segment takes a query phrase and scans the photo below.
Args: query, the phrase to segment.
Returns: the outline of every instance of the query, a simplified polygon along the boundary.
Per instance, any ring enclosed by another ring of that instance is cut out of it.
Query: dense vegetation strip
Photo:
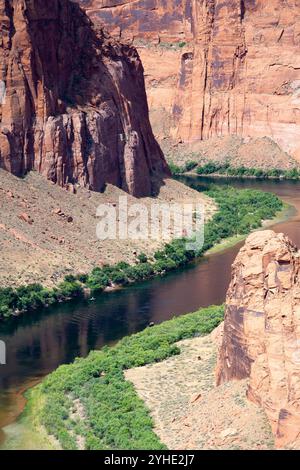
[[[72,275],[67,276],[63,282],[53,289],[44,288],[41,284],[35,284],[13,288],[0,288],[0,319],[31,310],[35,310],[78,297],[83,296],[87,289],[93,296],[101,293],[108,287],[117,285],[125,286],[135,282],[140,282],[155,276],[162,276],[169,272],[186,265],[193,260],[201,256],[209,249],[228,237],[249,233],[253,229],[260,227],[263,220],[272,218],[283,208],[283,203],[276,195],[256,190],[237,190],[230,187],[224,188],[212,187],[206,194],[215,200],[219,210],[205,226],[205,239],[204,246],[197,251],[189,251],[186,247],[186,239],[177,239],[168,244],[161,250],[156,252],[151,259],[141,252],[137,259],[137,263],[133,265],[123,262],[113,265],[109,265],[102,267],[96,267],[90,274]]]
[[[231,166],[229,163],[211,162],[201,165],[196,162],[191,160],[180,166],[170,163],[169,164],[171,171],[174,176],[182,175],[193,170],[199,175],[203,176],[216,174],[231,177],[253,177],[265,179],[271,178],[276,179],[292,179],[296,180],[300,179],[300,168],[292,168],[287,170],[283,170],[275,168],[271,169],[251,168],[243,166],[235,167]]]
[[[64,449],[76,449],[79,441],[87,450],[119,449],[123,450],[128,449],[133,450],[140,449],[151,450],[164,449],[165,447],[153,431],[153,421],[144,403],[138,396],[133,385],[124,379],[124,370],[162,361],[169,357],[179,354],[180,350],[175,343],[180,340],[210,333],[223,320],[224,306],[213,306],[188,315],[181,316],[123,339],[115,347],[105,347],[100,351],[94,351],[85,359],[77,359],[73,364],[62,366],[46,378],[44,382],[29,393],[30,408],[25,418],[26,422],[36,421],[45,426],[48,433],[56,437]],[[74,414],[74,403],[80,403],[81,415]]]

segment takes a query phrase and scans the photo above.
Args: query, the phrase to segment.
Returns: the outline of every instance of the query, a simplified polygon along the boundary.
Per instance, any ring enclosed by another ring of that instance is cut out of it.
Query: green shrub
[[[139,282],[150,278],[155,275],[163,275],[185,265],[227,237],[248,233],[252,230],[260,227],[262,220],[273,218],[278,211],[282,209],[282,202],[273,194],[255,190],[238,190],[229,187],[221,188],[215,186],[206,193],[215,200],[218,206],[218,211],[206,225],[204,229],[205,237],[204,245],[197,252],[186,250],[186,239],[178,239],[166,244],[164,248],[154,253],[154,262],[150,262],[144,252],[139,255],[139,264],[132,266],[125,262],[121,262],[111,266],[95,267],[89,275],[81,275],[76,277],[71,275],[66,276],[65,281],[59,285],[57,289],[46,289],[38,284],[20,287],[16,289],[10,288],[0,288],[0,318],[5,318],[16,311],[36,310],[44,306],[53,305],[56,301],[67,300],[82,295],[83,287],[87,287],[95,294],[100,293],[107,287],[113,284],[126,285],[130,282]],[[243,167],[242,172],[246,171]]]
[[[180,175],[184,173],[184,168],[182,168],[175,164],[171,162],[169,162],[168,164],[172,175],[175,176]]]
[[[64,281],[58,285],[58,289],[59,295],[63,298],[73,298],[81,296],[83,293],[82,287],[78,281],[70,282]]]
[[[188,161],[187,163],[186,161],[185,168],[184,166],[186,172],[187,171],[191,171],[197,167],[198,165],[199,164],[195,161]]]
[[[130,264],[126,262],[121,261],[120,263],[119,261],[119,263],[115,265],[116,270],[121,270],[123,271],[129,268],[127,267],[130,267]]]
[[[219,162],[212,162],[214,161],[206,163],[205,165],[197,167],[197,173],[200,175],[207,175],[215,173],[229,176],[242,177],[249,177],[253,176],[257,178],[280,178],[282,177],[286,179],[299,179],[300,175],[300,169],[294,168],[289,170],[271,169],[251,168],[243,166],[237,167],[231,167],[229,163],[224,164]]]
[[[165,273],[165,260],[161,259],[156,261],[153,264],[153,269],[156,274],[161,275]]]
[[[76,281],[77,279],[77,277],[73,275],[67,275],[64,280],[69,283],[72,283]]]
[[[207,308],[194,313],[178,317],[132,336],[123,338],[115,347],[105,347],[101,351],[93,352],[85,359],[78,359],[71,365],[62,366],[46,378],[43,383],[31,392],[32,396],[30,412],[47,429],[48,433],[56,437],[64,449],[72,450],[76,448],[76,439],[78,435],[84,436],[87,449],[100,450],[134,450],[138,449],[157,450],[165,448],[153,430],[153,421],[143,401],[139,398],[133,385],[124,379],[124,370],[162,361],[181,352],[175,343],[183,339],[210,333],[223,319],[225,309],[221,306]],[[79,399],[84,407],[86,419],[79,424],[71,417],[72,399]],[[38,400],[42,405],[42,410],[36,411],[34,405],[34,395],[38,393],[43,398]]]
[[[218,164],[217,164],[213,162],[208,162],[202,166],[197,168],[197,173],[206,175],[215,173],[217,172],[219,168]]]
[[[103,291],[105,287],[109,286],[110,282],[110,278],[108,273],[103,271],[105,270],[100,268],[95,268],[89,276],[86,282],[86,286],[91,289],[93,293],[101,292]]]
[[[140,253],[142,254],[139,254],[137,258],[140,263],[146,263],[148,262],[148,258],[146,254],[144,253]]]
[[[88,280],[86,284],[86,287],[91,290],[92,294],[98,294],[104,291],[104,290],[106,286],[97,279],[93,278],[88,278]]]
[[[0,305],[0,319],[3,318],[9,318],[7,317],[11,316],[11,310],[8,306],[4,305]]]
[[[124,272],[124,273],[129,281],[136,282],[141,280],[140,274],[138,268],[138,266],[129,266]]]
[[[299,179],[300,174],[300,170],[296,168],[293,168],[293,169],[285,171],[284,175],[286,178],[295,179]]]
[[[89,276],[88,274],[79,274],[77,277],[77,278],[81,283],[86,284],[88,280]]]
[[[111,276],[111,282],[114,284],[120,285],[124,285],[128,283],[128,279],[125,274],[121,271],[117,271],[117,269]]]
[[[152,265],[151,264],[147,262],[148,263],[143,263],[137,266],[136,265],[136,270],[141,280],[144,280],[149,278],[154,274],[154,270]]]
[[[165,259],[166,256],[164,251],[160,250],[162,251],[158,251],[154,254],[154,258],[157,260],[160,260]]]

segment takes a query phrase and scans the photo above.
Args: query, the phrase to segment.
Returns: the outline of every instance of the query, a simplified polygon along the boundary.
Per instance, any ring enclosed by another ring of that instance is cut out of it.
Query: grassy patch
[[[76,449],[79,435],[84,440],[86,449],[92,450],[111,449],[134,450],[138,449],[157,450],[166,448],[153,431],[153,422],[144,403],[138,396],[132,384],[124,379],[124,370],[162,361],[181,352],[175,343],[180,340],[210,333],[223,320],[224,306],[213,306],[194,313],[178,317],[132,336],[123,338],[115,347],[106,347],[97,352],[93,352],[85,359],[77,359],[72,365],[62,366],[46,378],[44,382],[29,393],[30,405],[26,412],[25,418],[29,424],[32,416],[34,427],[44,426],[49,434],[55,437],[64,449]],[[79,400],[84,408],[85,419],[75,419],[72,415],[73,400]]]

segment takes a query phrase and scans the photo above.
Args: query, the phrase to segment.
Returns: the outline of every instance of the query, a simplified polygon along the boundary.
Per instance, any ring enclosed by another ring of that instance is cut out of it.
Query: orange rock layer
[[[100,29],[94,29],[90,20],[77,4],[68,0],[0,0],[0,82],[6,86],[6,99],[0,103],[0,166],[19,177],[33,168],[61,186],[78,183],[96,191],[101,191],[107,182],[116,185],[136,196],[152,195],[152,177],[157,174],[168,173],[167,165],[152,132],[149,120],[142,65],[135,49],[112,40]]]
[[[270,137],[286,151],[300,160],[300,0],[294,0],[241,0],[129,0],[125,2],[120,0],[78,0],[94,19],[103,21],[117,37],[134,40],[139,47],[146,74],[147,90],[156,133],[162,138],[166,132],[156,113],[165,112],[164,121],[170,119],[171,134],[176,140],[191,143],[216,136],[237,135],[244,137]]]
[[[219,354],[217,370],[217,383],[220,384],[228,380],[250,378],[248,394],[249,399],[263,407],[270,421],[278,446],[291,445],[300,438],[300,253],[284,234],[276,234],[272,231],[255,232],[249,236],[244,246],[240,251],[233,265],[231,283],[227,294],[223,341]]]

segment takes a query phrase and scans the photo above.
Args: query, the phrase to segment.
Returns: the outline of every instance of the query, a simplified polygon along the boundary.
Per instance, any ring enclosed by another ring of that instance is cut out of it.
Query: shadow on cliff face
[[[205,141],[220,136],[233,136],[257,138],[269,137],[299,162],[300,158],[299,136],[300,128],[299,116],[295,110],[299,108],[299,26],[300,12],[298,0],[283,1],[279,0],[211,0],[203,2],[187,0],[166,1],[158,0],[128,0],[124,1],[76,0],[87,12],[95,22],[104,23],[112,35],[135,44],[141,55],[146,72],[146,84],[155,135],[162,140],[171,135],[177,143],[184,142],[189,145],[201,140]],[[249,156],[248,163],[253,161]],[[170,126],[165,125],[170,120]]]
[[[169,175],[169,171],[161,151],[153,135],[150,124],[142,65],[135,49],[112,40],[102,29],[95,29],[89,19],[79,6],[68,0],[23,1],[23,6],[16,0],[0,1],[0,6],[2,13],[2,44],[0,48],[0,60],[2,67],[0,78],[6,85],[6,100],[1,107],[0,166],[18,176],[34,169],[61,186],[78,184],[101,192],[107,183],[113,184],[138,197],[152,194],[152,175]]]

